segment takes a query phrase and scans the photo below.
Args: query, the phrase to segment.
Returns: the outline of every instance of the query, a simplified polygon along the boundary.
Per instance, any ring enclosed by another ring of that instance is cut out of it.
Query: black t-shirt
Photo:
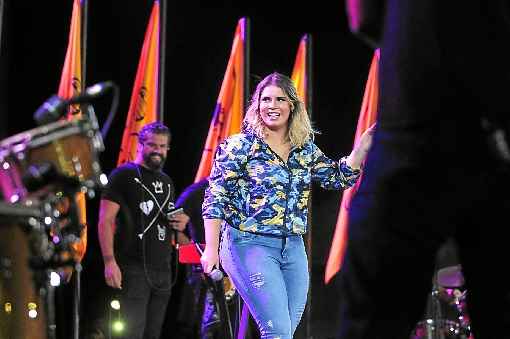
[[[160,171],[153,171],[134,163],[128,163],[113,170],[109,178],[109,182],[102,194],[102,199],[113,201],[120,205],[120,209],[116,222],[116,229],[114,243],[116,258],[120,265],[141,265],[145,264],[147,268],[164,271],[170,270],[172,248],[171,243],[171,230],[168,226],[168,222],[165,214],[174,207],[174,186],[172,181],[167,175]]]
[[[205,190],[208,186],[208,177],[200,181],[189,186],[185,189],[178,198],[176,203],[176,207],[181,207],[185,210],[183,211],[191,218],[187,226],[189,235],[194,242],[199,243],[205,243],[205,233],[202,215],[202,205],[204,198]]]

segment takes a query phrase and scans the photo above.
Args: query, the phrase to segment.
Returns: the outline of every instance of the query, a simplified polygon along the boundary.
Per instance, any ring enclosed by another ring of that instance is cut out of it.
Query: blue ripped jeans
[[[284,238],[269,237],[241,231],[229,226],[223,228],[220,252],[221,265],[227,273],[249,309],[259,328],[261,339],[291,339],[300,321],[306,305],[309,282],[308,262],[302,237],[297,235]]]

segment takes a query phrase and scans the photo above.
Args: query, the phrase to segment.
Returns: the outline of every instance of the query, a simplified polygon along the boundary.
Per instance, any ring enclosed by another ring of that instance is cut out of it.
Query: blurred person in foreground
[[[507,96],[510,73],[507,57],[500,49],[510,41],[509,1],[411,1],[397,0],[377,1],[347,0],[351,30],[380,49],[380,90],[377,130],[365,165],[363,179],[351,205],[348,244],[339,279],[342,294],[339,339],[372,338],[406,339],[423,313],[431,286],[437,251],[447,239],[455,238],[468,292],[467,303],[471,320],[472,336],[482,339],[510,337],[510,277],[496,273],[507,264],[509,231],[504,222],[508,217],[510,201],[507,196],[510,183],[508,136],[510,112]]]

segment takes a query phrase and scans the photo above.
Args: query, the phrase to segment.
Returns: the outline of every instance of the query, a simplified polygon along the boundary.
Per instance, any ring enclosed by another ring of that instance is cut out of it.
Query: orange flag
[[[68,45],[58,91],[58,96],[62,98],[67,99],[80,94],[83,90],[82,75],[82,5],[81,0],[74,0],[68,41]],[[77,207],[79,211],[79,221],[84,227],[81,232],[79,241],[73,243],[72,246],[76,260],[81,261],[86,252],[87,242],[86,201],[84,193],[77,193],[76,198]],[[69,120],[82,117],[82,110],[79,104],[74,104],[69,107],[67,118]]]
[[[327,284],[336,273],[340,270],[344,255],[347,243],[347,229],[349,214],[349,205],[358,188],[362,178],[361,176],[355,186],[344,191],[341,203],[340,210],[332,243],[328,259],[326,264],[325,275],[325,283]],[[374,53],[366,85],[361,109],[358,121],[355,139],[355,144],[366,129],[376,122],[377,114],[379,83],[378,79],[379,57],[379,48]]]
[[[245,69],[246,71],[245,58],[246,32],[247,23],[246,18],[241,18],[238,23],[235,33],[230,56],[224,76],[221,88],[213,115],[198,171],[195,178],[195,182],[199,181],[203,178],[208,177],[210,173],[215,150],[219,143],[227,137],[240,131],[244,111],[245,79]]]
[[[309,35],[304,35],[301,40],[298,49],[291,77],[291,79],[296,87],[298,95],[304,103],[308,109],[307,96],[307,88],[309,79],[307,79],[307,44],[309,39]]]
[[[154,3],[145,35],[135,80],[132,92],[130,104],[122,139],[121,147],[118,160],[118,165],[131,161],[135,159],[138,140],[138,133],[143,125],[157,121],[160,119],[158,111],[159,86],[159,59],[160,21],[160,6],[159,1],[155,0]]]
[[[83,88],[82,79],[82,6],[80,0],[74,0],[67,50],[64,65],[61,76],[58,92],[58,96],[65,99],[68,99],[81,93]],[[80,118],[82,113],[79,103],[70,107],[67,116],[69,120],[75,117]]]

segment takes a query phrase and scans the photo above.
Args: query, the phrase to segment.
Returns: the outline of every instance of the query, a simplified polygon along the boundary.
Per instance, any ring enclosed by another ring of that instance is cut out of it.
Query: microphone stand
[[[210,275],[204,273],[204,277],[207,285],[212,291],[214,296],[216,307],[220,316],[220,322],[224,325],[222,326],[224,333],[224,338],[230,339],[234,339],[232,324],[226,301],[222,280],[216,281],[212,279]],[[192,240],[193,243],[199,253],[203,256],[203,251],[199,244],[198,244]]]
[[[206,282],[208,286],[213,293],[215,301],[216,307],[220,316],[220,321],[223,325],[223,337],[229,339],[234,339],[233,331],[232,326],[230,315],[228,311],[227,305],[225,297],[224,290],[222,285],[222,281],[214,281],[208,274],[204,274]]]

